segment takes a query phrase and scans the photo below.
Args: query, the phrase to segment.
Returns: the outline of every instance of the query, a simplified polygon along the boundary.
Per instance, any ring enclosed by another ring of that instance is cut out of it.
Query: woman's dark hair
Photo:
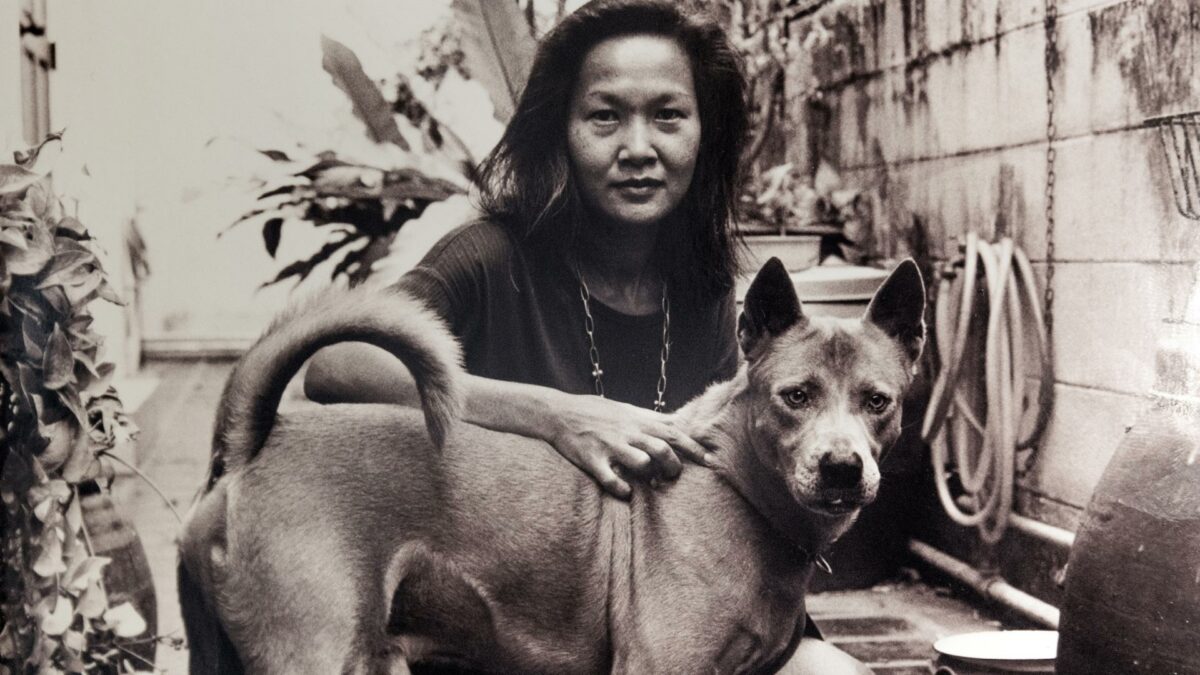
[[[539,44],[527,83],[502,138],[479,168],[482,210],[516,237],[563,256],[573,254],[577,229],[586,223],[586,213],[575,185],[568,153],[567,134],[570,101],[585,57],[600,41],[631,34],[661,35],[676,40],[690,58],[701,126],[698,158],[690,187],[674,214],[678,225],[661,228],[654,256],[675,295],[690,295],[696,299],[714,299],[731,289],[738,265],[731,225],[740,182],[740,152],[748,127],[746,84],[739,57],[719,24],[707,14],[671,0],[594,0],[562,20]]]

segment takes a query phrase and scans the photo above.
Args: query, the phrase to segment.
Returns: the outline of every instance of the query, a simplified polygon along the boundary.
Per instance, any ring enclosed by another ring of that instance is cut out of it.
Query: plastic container
[[[820,243],[821,237],[812,235],[749,235],[744,238],[748,248],[747,269],[751,271],[751,277],[770,257],[778,257],[789,272],[801,271],[817,265],[819,261]]]
[[[1200,325],[1176,324],[1159,344],[1154,403],[1125,436],[1106,468],[1086,510],[1069,559],[1061,618],[1058,672],[1067,675],[1200,674]]]

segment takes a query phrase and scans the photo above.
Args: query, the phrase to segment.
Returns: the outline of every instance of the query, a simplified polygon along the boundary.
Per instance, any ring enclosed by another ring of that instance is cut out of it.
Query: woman
[[[737,265],[730,225],[738,184],[739,151],[747,129],[744,80],[736,53],[717,24],[660,0],[595,0],[563,20],[541,43],[525,89],[501,141],[481,167],[484,220],[461,227],[438,243],[400,285],[436,307],[462,342],[468,371],[465,419],[482,426],[544,439],[616,497],[628,497],[630,476],[673,478],[683,469],[676,453],[703,464],[707,451],[659,412],[675,409],[715,381],[732,378],[737,366],[733,286]],[[352,344],[322,350],[310,366],[305,389],[315,401],[411,402],[416,399],[406,372],[394,359],[371,346]],[[818,640],[804,640],[791,665],[816,673],[856,672],[861,665]]]

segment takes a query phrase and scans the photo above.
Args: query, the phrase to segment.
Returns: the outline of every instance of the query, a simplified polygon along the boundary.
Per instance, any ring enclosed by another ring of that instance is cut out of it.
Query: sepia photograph
[[[1189,0],[0,0],[0,675],[770,674],[799,675],[1200,675],[1200,4]]]

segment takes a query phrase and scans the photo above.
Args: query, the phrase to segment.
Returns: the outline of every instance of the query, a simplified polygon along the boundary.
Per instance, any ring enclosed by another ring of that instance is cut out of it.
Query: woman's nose
[[[642,121],[633,121],[626,128],[622,144],[618,153],[618,161],[638,165],[656,162],[657,154],[652,142],[651,131],[646,123]]]

